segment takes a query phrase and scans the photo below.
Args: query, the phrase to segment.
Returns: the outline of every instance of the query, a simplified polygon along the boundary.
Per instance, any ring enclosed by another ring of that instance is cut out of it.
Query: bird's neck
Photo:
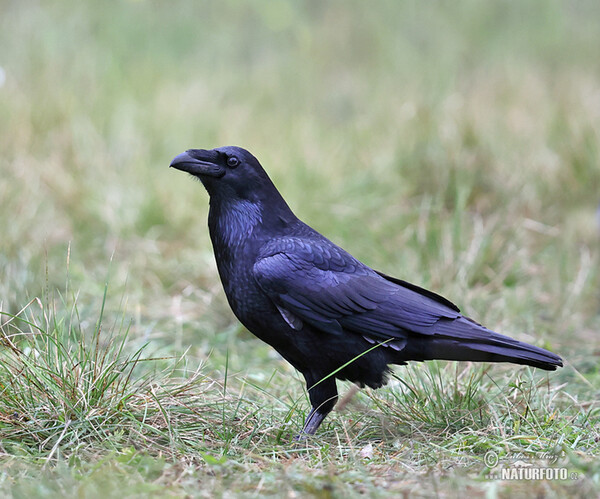
[[[224,248],[233,249],[243,244],[247,239],[252,237],[257,227],[263,222],[263,211],[261,205],[243,200],[222,201],[215,203],[211,200],[209,218],[209,227],[214,247]]]
[[[297,219],[285,202],[273,205],[259,201],[251,201],[237,198],[231,199],[211,197],[209,216],[209,229],[215,251],[225,251],[231,253],[244,246],[251,240],[257,242],[284,234]]]

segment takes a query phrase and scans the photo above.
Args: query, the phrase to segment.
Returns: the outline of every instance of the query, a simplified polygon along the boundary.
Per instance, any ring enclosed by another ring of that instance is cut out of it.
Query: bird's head
[[[257,201],[262,199],[267,191],[276,190],[269,178],[256,158],[248,151],[240,147],[228,146],[209,150],[199,149],[190,149],[176,156],[169,166],[188,173],[198,178],[203,184],[211,197],[225,197],[229,199],[237,198],[252,201]]]

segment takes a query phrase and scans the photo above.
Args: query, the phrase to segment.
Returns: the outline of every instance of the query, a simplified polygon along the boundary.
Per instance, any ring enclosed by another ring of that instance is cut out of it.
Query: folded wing
[[[560,357],[543,349],[494,332],[463,316],[455,305],[434,293],[374,271],[326,239],[284,238],[274,240],[267,244],[253,268],[254,277],[260,288],[274,303],[290,327],[299,331],[305,322],[326,334],[361,334],[369,343],[385,342],[386,346],[398,351],[394,361],[442,359],[519,363],[552,370],[563,364]]]
[[[436,300],[434,294],[427,295],[418,292],[418,287],[406,287],[372,270],[332,243],[324,246],[323,241],[317,241],[313,244],[305,239],[288,238],[271,242],[253,268],[255,279],[261,288],[279,308],[296,317],[327,333],[340,334],[347,330],[371,336],[375,339],[406,338],[407,332],[429,335],[435,332],[432,328],[440,319],[455,319],[461,316],[458,310]]]

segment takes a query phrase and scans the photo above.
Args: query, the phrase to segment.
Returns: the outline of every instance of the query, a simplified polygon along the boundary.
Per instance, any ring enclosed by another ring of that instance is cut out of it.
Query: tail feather
[[[492,331],[464,317],[449,321],[441,321],[436,324],[433,334],[429,336],[421,336],[417,342],[409,341],[410,346],[403,354],[411,356],[402,360],[430,360],[434,359],[485,362],[506,362],[523,365],[527,365],[546,370],[555,370],[563,365],[562,360],[559,356],[545,349],[519,341]]]

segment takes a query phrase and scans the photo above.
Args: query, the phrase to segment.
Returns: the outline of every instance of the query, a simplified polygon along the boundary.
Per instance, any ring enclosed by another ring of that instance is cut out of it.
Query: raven
[[[491,331],[462,314],[456,305],[439,295],[415,285],[371,269],[296,217],[255,157],[245,149],[230,146],[210,150],[190,149],[174,158],[170,166],[195,176],[202,182],[210,197],[208,224],[219,274],[229,303],[235,315],[248,330],[273,347],[304,376],[312,408],[304,423],[303,434],[314,434],[337,400],[336,378],[375,388],[385,385],[391,364],[403,365],[407,362],[437,359],[467,361],[508,362],[552,370],[562,366],[562,358],[546,350]]]

